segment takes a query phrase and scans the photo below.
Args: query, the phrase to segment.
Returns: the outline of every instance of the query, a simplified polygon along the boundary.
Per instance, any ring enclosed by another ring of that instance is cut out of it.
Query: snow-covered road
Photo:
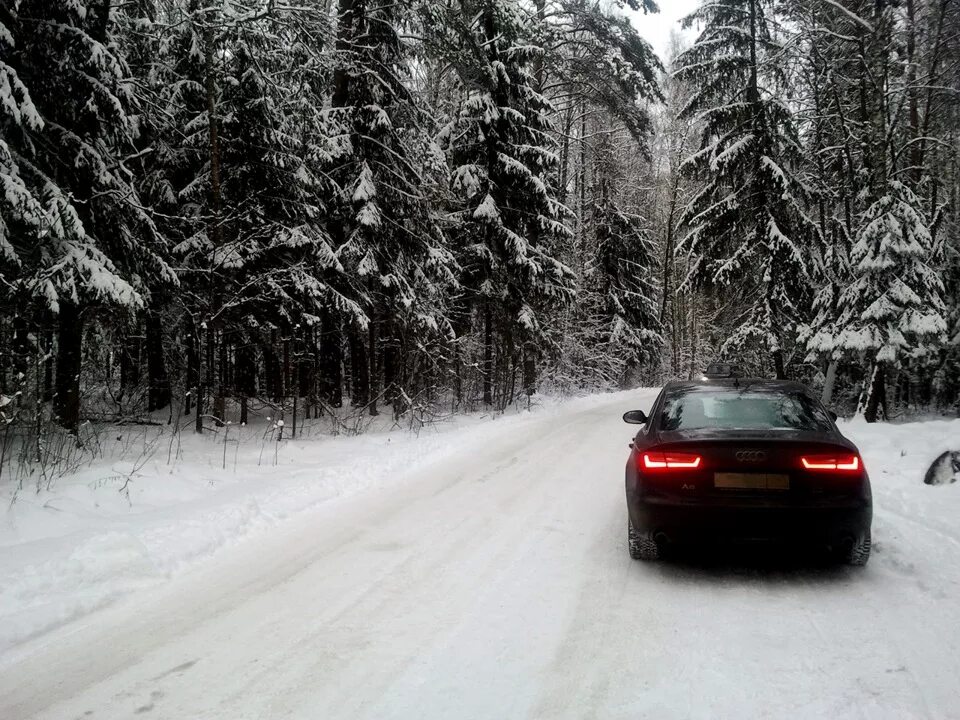
[[[874,480],[876,554],[866,569],[719,561],[644,564],[629,560],[626,550],[622,471],[631,430],[619,420],[624,409],[648,408],[655,393],[646,391],[564,411],[490,436],[484,447],[446,458],[410,481],[330,502],[232,547],[187,573],[15,647],[0,660],[0,719],[34,718],[315,719],[714,718],[960,718],[960,485],[931,488],[879,464],[900,455],[899,443],[911,441],[911,431],[858,438],[863,426],[852,426]],[[936,433],[955,431],[960,424],[942,422]]]

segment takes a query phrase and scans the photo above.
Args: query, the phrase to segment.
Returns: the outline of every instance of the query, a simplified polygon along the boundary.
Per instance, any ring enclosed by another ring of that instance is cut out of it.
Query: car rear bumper
[[[789,504],[757,502],[738,502],[734,500],[699,500],[693,503],[671,498],[648,496],[628,500],[630,516],[634,527],[642,532],[649,532],[662,541],[681,543],[711,540],[776,540],[823,543],[830,545],[842,544],[863,536],[869,531],[872,519],[872,507],[869,499],[857,499],[835,504]]]

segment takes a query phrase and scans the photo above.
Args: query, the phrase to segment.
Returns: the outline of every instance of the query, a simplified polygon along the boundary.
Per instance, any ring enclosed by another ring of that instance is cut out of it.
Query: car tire
[[[843,561],[848,565],[861,567],[866,565],[869,559],[871,551],[871,535],[869,529],[865,534],[855,541],[853,545],[844,553]]]
[[[660,552],[659,547],[649,533],[643,533],[636,530],[632,524],[632,520],[628,519],[628,544],[630,556],[633,560],[654,561],[660,559]]]

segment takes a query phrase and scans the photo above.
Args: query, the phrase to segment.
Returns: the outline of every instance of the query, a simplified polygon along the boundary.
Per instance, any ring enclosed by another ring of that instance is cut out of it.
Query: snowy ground
[[[924,486],[925,465],[949,446],[960,446],[960,420],[882,426],[848,423],[843,428],[860,446],[874,482],[876,554],[864,570],[736,558],[647,565],[631,561],[626,553],[622,469],[631,432],[618,418],[625,409],[649,407],[654,390],[570,402],[494,422],[473,419],[415,438],[397,433],[291,444],[257,466],[259,447],[242,448],[224,472],[221,456],[171,469],[160,459],[140,469],[129,502],[115,490],[123,469],[92,468],[38,496],[22,495],[0,524],[0,718],[321,718],[718,718],[723,717],[956,718],[960,695],[960,485]]]

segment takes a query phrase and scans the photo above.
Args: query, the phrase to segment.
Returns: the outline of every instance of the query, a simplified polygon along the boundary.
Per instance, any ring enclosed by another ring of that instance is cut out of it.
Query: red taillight
[[[693,454],[666,452],[643,452],[641,459],[641,468],[647,470],[656,470],[685,469],[689,470],[699,468],[701,464],[701,456]]]
[[[806,470],[815,471],[835,471],[856,472],[861,469],[861,463],[858,455],[815,455],[801,457],[801,463]]]

